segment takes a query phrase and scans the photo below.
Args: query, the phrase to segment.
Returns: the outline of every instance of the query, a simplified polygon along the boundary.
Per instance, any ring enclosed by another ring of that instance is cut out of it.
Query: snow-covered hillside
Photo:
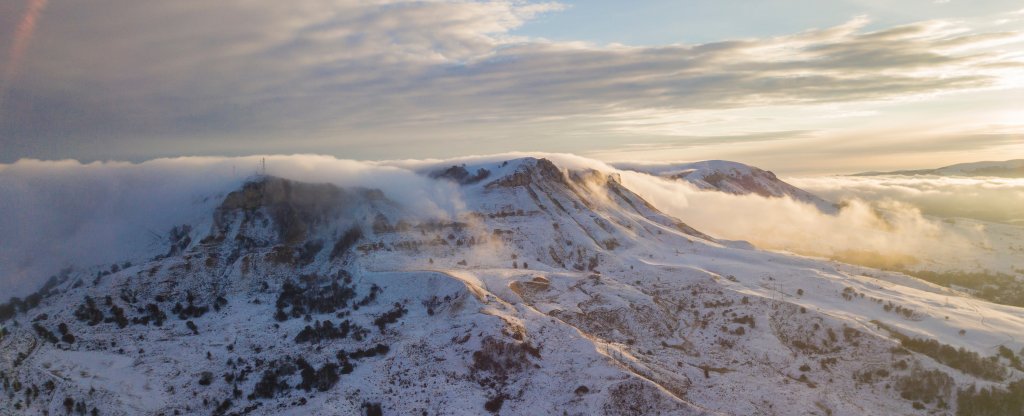
[[[799,201],[815,205],[825,212],[834,213],[837,209],[835,205],[813,194],[791,185],[780,179],[772,172],[737,162],[718,160],[711,160],[690,163],[674,164],[651,164],[619,163],[615,167],[688,182],[700,189],[718,191],[738,195],[752,194],[767,197],[780,198],[787,197]]]
[[[462,163],[420,163],[415,169],[423,177],[450,184],[457,190],[459,209],[447,216],[398,202],[402,196],[370,189],[261,176],[224,195],[205,218],[173,227],[160,254],[108,265],[67,269],[30,297],[0,306],[1,413],[8,414],[407,414],[746,415],[981,414],[996,405],[1014,405],[1024,379],[1024,309],[992,304],[900,274],[754,249],[745,244],[717,240],[664,213],[623,185],[615,173],[527,157],[507,160],[470,159]]]

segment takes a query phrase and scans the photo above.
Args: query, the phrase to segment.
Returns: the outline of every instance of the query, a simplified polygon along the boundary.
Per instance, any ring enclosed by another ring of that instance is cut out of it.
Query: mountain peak
[[[487,184],[487,188],[504,187],[519,187],[524,186],[541,181],[549,181],[563,185],[568,185],[566,174],[550,160],[543,158],[538,159],[534,158],[524,158],[502,163],[502,167],[508,165],[514,166],[512,172]]]
[[[794,186],[780,179],[772,172],[738,162],[719,160],[707,160],[698,162],[654,165],[634,164],[617,164],[618,168],[636,171],[675,180],[688,182],[701,190],[718,191],[738,195],[752,194],[770,198],[789,198],[814,205],[823,212],[830,213],[838,212],[835,205],[815,195]]]
[[[214,222],[174,228],[167,255],[90,271],[70,270],[28,298],[0,305],[0,376],[3,380],[0,413],[55,414],[89,406],[104,414],[383,414],[551,414],[752,414],[766,409],[779,414],[911,414],[923,407],[944,414],[981,384],[994,394],[1009,395],[996,382],[1011,387],[1020,380],[1018,310],[987,303],[898,274],[717,242],[655,209],[610,173],[535,157],[441,166],[417,174],[457,182],[458,211],[453,219],[432,218],[384,197],[381,191],[261,176],[226,194],[213,212]],[[722,176],[719,187],[745,176],[719,162],[709,162]],[[693,172],[674,180],[693,180]]]

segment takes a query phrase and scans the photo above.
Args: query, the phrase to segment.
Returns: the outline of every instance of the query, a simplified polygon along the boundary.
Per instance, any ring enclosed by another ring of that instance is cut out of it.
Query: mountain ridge
[[[998,161],[991,161],[973,162],[956,164],[934,169],[904,170],[885,172],[866,172],[854,174],[851,176],[871,176],[892,175],[915,176],[931,175],[940,176],[996,177],[1015,178],[1024,178],[1024,159],[1014,159],[1016,160]]]
[[[451,182],[461,194],[462,210],[449,218],[427,215],[379,191],[261,176],[226,194],[204,222],[175,226],[159,256],[104,269],[70,270],[50,283],[32,305],[19,303],[5,322],[0,359],[7,399],[0,408],[11,413],[37,414],[96,408],[100,414],[167,413],[258,414],[353,413],[502,414],[568,413],[573,414],[827,414],[910,413],[919,405],[941,414],[956,407],[954,392],[971,387],[1003,388],[1022,374],[1005,355],[980,371],[958,364],[980,362],[1005,345],[1013,358],[1023,345],[1011,335],[1024,327],[1019,308],[994,305],[899,274],[722,244],[652,206],[620,183],[614,174],[591,169],[565,168],[543,157],[434,166],[420,174]],[[930,339],[963,352],[956,362],[911,349],[903,339]],[[940,381],[938,390],[918,383],[926,375]]]
[[[835,214],[838,210],[836,205],[820,197],[790,184],[780,179],[772,172],[738,162],[719,160],[708,160],[686,163],[650,164],[617,163],[616,167],[670,179],[687,182],[702,190],[717,191],[737,195],[756,195],[768,198],[788,198],[813,205],[823,212]]]

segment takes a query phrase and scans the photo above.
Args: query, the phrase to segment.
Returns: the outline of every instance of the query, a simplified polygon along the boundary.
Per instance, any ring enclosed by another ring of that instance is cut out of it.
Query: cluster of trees
[[[379,355],[384,356],[390,351],[390,347],[384,344],[378,344],[375,346],[363,349],[358,349],[350,353],[342,349],[335,354],[340,366],[340,374],[348,374],[354,371],[354,365],[352,361],[361,359],[374,357]]]
[[[910,350],[927,355],[950,367],[981,378],[994,381],[1000,381],[1005,378],[1006,370],[995,357],[982,357],[976,352],[967,350],[962,347],[958,349],[946,344],[942,344],[932,339],[925,340],[916,338],[906,337],[900,339],[903,346]]]
[[[351,283],[351,277],[345,274],[344,280],[340,285],[336,278],[326,286],[310,283],[303,287],[289,280],[284,283],[277,299],[276,304],[277,312],[274,317],[279,321],[300,317],[312,313],[333,313],[349,306],[349,301],[355,298],[356,292]],[[305,281],[316,282],[322,279],[318,276],[302,276]],[[285,313],[285,308],[290,308],[290,313]]]
[[[953,378],[947,374],[939,370],[925,370],[919,367],[915,367],[909,375],[898,378],[894,385],[895,389],[900,392],[901,397],[906,400],[917,402],[922,402],[928,404],[935,402],[939,408],[946,408],[949,406],[944,400],[951,396],[952,389],[955,385]]]
[[[25,313],[39,305],[44,299],[57,293],[56,287],[68,279],[68,274],[65,272],[58,276],[51,276],[43,286],[37,291],[22,299],[18,297],[12,297],[7,303],[0,303],[0,322],[4,322],[14,317],[19,313]]]
[[[316,321],[312,327],[308,325],[295,336],[294,341],[297,343],[319,343],[325,340],[329,340],[342,339],[346,338],[351,334],[353,339],[359,341],[363,340],[369,331],[357,324],[354,324],[347,320],[336,326],[330,319],[323,321]]]
[[[975,296],[993,302],[1013,306],[1024,307],[1024,282],[1009,274],[983,272],[957,272],[908,271],[904,270],[903,272],[926,281],[948,287],[955,286],[971,289]]]
[[[286,392],[292,388],[288,383],[286,377],[295,373],[296,367],[288,360],[283,360],[279,362],[275,361],[270,363],[271,368],[264,371],[260,380],[254,386],[253,392],[248,397],[249,401],[260,397],[268,399],[275,397],[278,393]]]
[[[86,296],[83,303],[75,310],[74,315],[79,321],[87,323],[90,326],[94,326],[104,321],[104,314],[97,306],[94,300],[90,297]]]
[[[46,341],[55,344],[59,342],[59,340],[52,332],[41,325],[37,323],[33,323],[32,327],[38,336],[42,338]]]
[[[891,312],[895,311],[895,313],[902,315],[907,319],[912,319],[916,316],[918,316],[917,312],[913,308],[908,308],[898,304],[894,304],[893,302],[889,301],[882,308],[887,312]]]
[[[79,415],[87,415],[87,404],[83,401],[77,401],[71,397],[66,397],[63,402],[66,414],[70,414],[73,412]],[[95,416],[99,415],[99,410],[95,407],[90,411],[88,411],[88,414]]]
[[[86,296],[82,304],[75,310],[74,315],[78,320],[85,323],[90,326],[94,326],[100,323],[115,323],[119,328],[123,328],[128,325],[129,321],[125,313],[124,309],[113,303],[113,299],[107,295],[105,302],[110,311],[110,316],[106,318],[102,311],[91,297]],[[149,303],[144,308],[140,308],[138,312],[143,315],[130,319],[131,324],[148,325],[152,322],[155,326],[161,326],[167,318],[166,314],[154,303]]]
[[[97,271],[92,283],[94,286],[99,284],[103,277],[105,277],[117,273],[123,269],[131,268],[132,264],[131,262],[125,262],[121,265],[113,263],[108,270]],[[80,287],[83,282],[79,279],[74,285],[73,287]]]
[[[301,381],[296,387],[309,392],[312,389],[322,392],[327,391],[335,385],[340,380],[339,373],[341,366],[332,362],[328,362],[318,369],[313,368],[304,358],[300,358],[295,362],[300,371]]]
[[[76,337],[70,333],[67,324],[63,322],[58,324],[58,331],[61,335],[61,341],[62,341],[68,344],[72,344],[76,341]]]
[[[166,314],[154,303],[150,303],[145,306],[145,308],[138,311],[144,315],[132,319],[132,324],[149,325],[151,321],[156,326],[162,326],[163,323],[167,318]]]
[[[540,350],[526,342],[510,343],[491,337],[487,337],[481,341],[481,349],[472,353],[473,363],[470,371],[481,385],[488,385],[486,374],[500,381],[504,381],[510,374],[519,372],[531,366],[530,356],[540,358]]]
[[[733,318],[732,321],[734,323],[743,324],[747,324],[751,329],[755,328],[756,324],[754,317],[749,315],[743,315],[745,316]]]
[[[340,376],[352,373],[355,367],[352,361],[387,354],[391,349],[382,343],[371,347],[354,351],[350,353],[340,349],[336,355],[337,362],[327,362],[317,369],[301,356],[295,360],[285,359],[271,362],[268,369],[264,371],[261,378],[255,385],[252,393],[248,396],[249,400],[260,398],[272,398],[295,387],[307,391],[315,390],[323,392],[329,390],[340,381]],[[295,386],[289,385],[288,378],[298,372],[301,379]],[[240,381],[232,374],[225,374],[225,380],[232,381]]]
[[[378,294],[382,292],[381,288],[375,284],[372,284],[368,293],[353,306],[353,310],[357,310],[361,307],[367,306],[372,303],[376,301]]]
[[[1005,358],[1010,362],[1011,366],[1021,371],[1024,371],[1024,364],[1021,359],[1009,348],[1005,346],[1000,345],[998,349],[998,356]]]
[[[872,322],[891,333],[906,349],[926,355],[945,365],[971,375],[993,381],[1003,381],[1006,376],[1006,368],[999,363],[998,356],[982,357],[976,352],[968,350],[962,347],[958,349],[947,344],[943,344],[933,339],[924,339],[911,337],[901,333],[877,321]]]
[[[110,312],[111,316],[105,319],[104,322],[109,323],[115,323],[119,328],[123,328],[127,326],[129,322],[128,318],[126,317],[124,309],[112,303],[112,302],[108,296],[108,303],[110,307]]]
[[[1024,415],[1024,381],[1010,382],[1007,388],[983,388],[979,389],[973,386],[958,391],[958,407],[957,414],[963,416],[1019,416]]]
[[[380,355],[385,355],[390,351],[390,347],[384,344],[378,344],[375,346],[363,349],[358,349],[349,354],[344,350],[339,350],[336,356],[341,361],[346,362],[350,359],[358,359],[374,357]]]
[[[26,408],[31,407],[34,400],[39,398],[40,393],[40,389],[35,383],[30,386],[24,388],[24,403]],[[53,384],[51,380],[47,391],[53,391]],[[19,410],[21,409],[20,402],[15,404],[15,409]],[[9,392],[8,398],[13,400],[14,397],[13,392]],[[22,386],[17,381],[19,390]]]
[[[194,304],[195,298],[191,292],[187,292],[186,297],[187,306],[183,306],[180,302],[176,303],[171,312],[177,315],[180,320],[186,320],[190,318],[199,318],[209,311],[209,306],[197,306]],[[222,297],[218,297],[218,300],[223,299]],[[226,300],[222,301],[226,304]]]
[[[392,309],[378,317],[373,321],[374,325],[378,327],[381,333],[383,333],[387,325],[395,323],[408,312],[401,304],[396,302]]]

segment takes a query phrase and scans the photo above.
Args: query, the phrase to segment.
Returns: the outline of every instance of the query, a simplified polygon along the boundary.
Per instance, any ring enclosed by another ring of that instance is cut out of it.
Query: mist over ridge
[[[259,172],[264,162],[267,174],[297,181],[377,189],[393,200],[425,217],[454,218],[466,212],[459,184],[430,177],[430,173],[451,166],[493,164],[525,157],[547,157],[563,170],[593,170],[618,175],[624,185],[661,210],[717,238],[749,241],[760,248],[826,257],[875,255],[880,266],[908,266],[932,259],[970,257],[978,242],[986,239],[982,228],[951,228],[923,215],[946,203],[953,206],[982,192],[1005,201],[992,207],[1024,206],[1020,181],[946,178],[903,178],[897,181],[858,177],[791,178],[795,184],[844,206],[837,212],[826,212],[804,201],[751,194],[740,195],[702,190],[689,182],[618,169],[607,163],[570,154],[511,153],[446,159],[377,161],[356,161],[321,155],[276,155],[237,157],[188,157],[156,159],[140,163],[23,160],[0,166],[0,224],[7,237],[0,244],[0,273],[6,285],[17,288],[16,293],[28,290],[64,267],[111,263],[142,255],[162,245],[167,230],[182,223],[200,227],[223,197]]]

